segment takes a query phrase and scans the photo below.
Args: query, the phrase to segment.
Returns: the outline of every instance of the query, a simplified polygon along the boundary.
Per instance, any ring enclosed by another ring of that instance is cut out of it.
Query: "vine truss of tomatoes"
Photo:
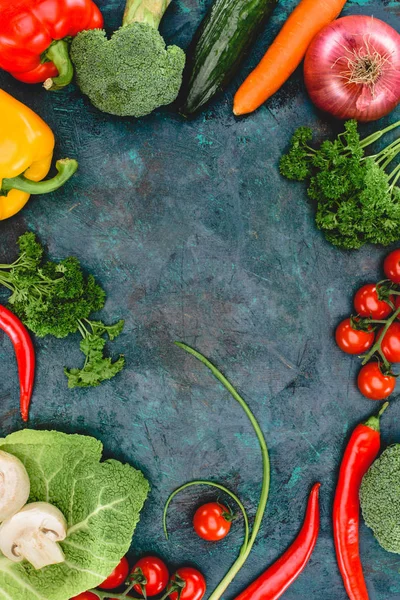
[[[361,355],[363,365],[358,375],[358,387],[361,393],[366,397],[373,400],[384,400],[394,391],[397,376],[392,371],[392,364],[400,362],[400,248],[387,255],[384,264],[384,272],[387,279],[375,284],[366,284],[358,290],[354,299],[354,307],[357,314],[346,319],[339,324],[336,330],[336,341],[341,350],[349,354]]]

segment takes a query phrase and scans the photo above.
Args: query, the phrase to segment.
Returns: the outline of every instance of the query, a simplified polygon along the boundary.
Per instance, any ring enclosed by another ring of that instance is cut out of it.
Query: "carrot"
[[[337,17],[345,4],[347,0],[300,0],[299,4],[290,15],[279,33],[256,68],[250,74],[235,94],[233,111],[236,116],[252,112],[259,107],[283,85],[298,66],[303,58],[312,40],[319,31]]]

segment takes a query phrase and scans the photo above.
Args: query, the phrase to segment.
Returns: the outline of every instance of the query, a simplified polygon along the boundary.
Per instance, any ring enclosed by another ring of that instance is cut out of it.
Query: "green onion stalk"
[[[178,492],[190,485],[201,484],[210,485],[221,489],[230,495],[238,504],[241,509],[244,516],[245,528],[245,539],[237,559],[209,597],[209,600],[218,600],[223,594],[245,563],[251,551],[259,531],[266,508],[268,499],[270,484],[270,464],[268,450],[264,435],[254,415],[245,401],[224,375],[204,356],[199,352],[184,343],[179,342],[175,342],[176,345],[196,358],[206,366],[239,404],[243,409],[251,423],[258,440],[262,456],[262,470],[263,472],[261,494],[250,536],[249,531],[247,516],[243,506],[239,499],[228,490],[217,484],[205,481],[191,482],[179,488],[168,498],[164,514],[164,528],[166,532],[166,511],[171,500]]]

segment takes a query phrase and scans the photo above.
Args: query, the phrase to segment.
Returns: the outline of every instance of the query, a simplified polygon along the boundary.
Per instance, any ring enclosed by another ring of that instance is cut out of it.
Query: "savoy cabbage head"
[[[50,502],[62,511],[68,523],[68,536],[61,544],[66,560],[61,564],[49,566],[37,571],[28,563],[14,563],[0,554],[0,600],[66,600],[90,588],[96,587],[109,575],[129,548],[139,515],[149,490],[149,484],[141,472],[126,464],[113,460],[101,462],[102,444],[94,438],[80,435],[69,435],[54,431],[36,431],[27,429],[12,434],[0,440],[0,449],[18,457],[24,464],[30,477],[31,487],[29,502],[38,501]]]

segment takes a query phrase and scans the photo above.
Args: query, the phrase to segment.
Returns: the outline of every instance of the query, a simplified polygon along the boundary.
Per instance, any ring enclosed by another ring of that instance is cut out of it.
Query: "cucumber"
[[[200,109],[218,90],[222,90],[230,81],[261,28],[271,14],[278,0],[216,0],[206,15],[197,32],[188,53],[188,63],[183,90],[184,103],[181,109],[182,114],[190,115]]]

